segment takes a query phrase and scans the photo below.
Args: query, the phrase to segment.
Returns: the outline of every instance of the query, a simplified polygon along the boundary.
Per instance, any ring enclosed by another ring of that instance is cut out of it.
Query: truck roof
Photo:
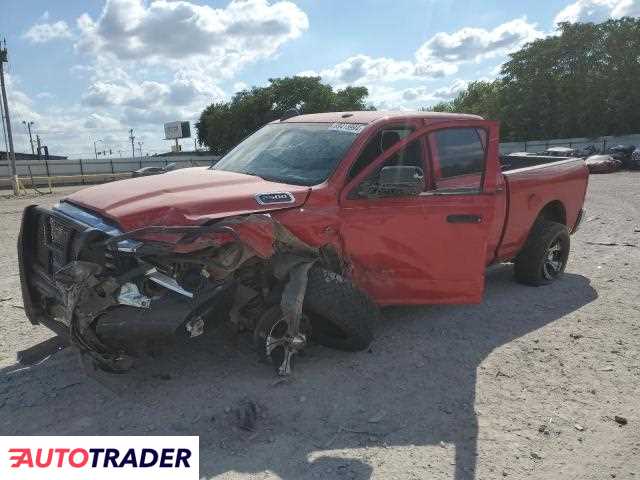
[[[283,120],[283,122],[296,123],[301,123],[305,122],[312,123],[349,123],[368,124],[382,120],[397,118],[420,118],[437,121],[448,120],[466,120],[473,119],[482,120],[482,117],[475,115],[455,113],[412,111],[352,111],[348,112],[331,112],[299,115]],[[281,123],[277,119],[274,123]]]

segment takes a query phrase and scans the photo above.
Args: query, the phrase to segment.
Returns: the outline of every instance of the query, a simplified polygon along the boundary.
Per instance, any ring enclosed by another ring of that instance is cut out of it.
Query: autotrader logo
[[[49,436],[33,437],[6,437],[0,437],[2,457],[0,464],[0,478],[5,479],[36,480],[62,480],[111,479],[116,473],[119,480],[146,479],[197,480],[199,476],[199,436],[183,437],[173,436],[159,437],[110,437],[106,436],[82,437]]]

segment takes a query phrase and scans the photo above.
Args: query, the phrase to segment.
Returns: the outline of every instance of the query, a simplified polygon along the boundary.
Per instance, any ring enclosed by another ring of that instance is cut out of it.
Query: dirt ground
[[[370,351],[356,354],[342,353],[315,346],[299,359],[292,379],[280,382],[270,368],[258,362],[246,339],[222,332],[200,337],[193,343],[143,361],[133,373],[117,376],[97,376],[81,366],[76,352],[68,348],[29,368],[15,363],[16,353],[52,336],[46,329],[29,325],[21,308],[15,244],[22,208],[30,203],[53,204],[61,194],[25,199],[0,199],[0,343],[0,435],[200,435],[201,478],[464,479],[526,478],[545,479],[640,479],[640,172],[591,176],[585,224],[572,239],[572,251],[566,276],[552,286],[531,288],[513,282],[511,265],[492,267],[488,273],[485,300],[481,305],[387,309],[386,318]],[[238,417],[248,417],[249,430],[238,429]],[[616,422],[615,416],[626,418],[626,426]]]

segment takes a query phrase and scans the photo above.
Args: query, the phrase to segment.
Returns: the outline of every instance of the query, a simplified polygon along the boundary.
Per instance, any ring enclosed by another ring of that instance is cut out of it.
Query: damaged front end
[[[92,213],[63,201],[52,210],[32,205],[25,210],[18,245],[22,291],[26,314],[33,324],[42,324],[68,339],[101,368],[115,372],[124,372],[130,368],[136,355],[154,343],[169,338],[198,336],[208,327],[229,319],[241,330],[264,329],[263,315],[275,306],[281,308],[277,323],[286,325],[275,342],[269,336],[264,346],[267,356],[276,347],[280,349],[278,372],[283,375],[290,373],[292,356],[306,345],[309,329],[303,320],[302,309],[309,269],[320,258],[320,252],[297,238],[268,214],[252,214],[230,218],[199,226],[151,226],[125,233]]]

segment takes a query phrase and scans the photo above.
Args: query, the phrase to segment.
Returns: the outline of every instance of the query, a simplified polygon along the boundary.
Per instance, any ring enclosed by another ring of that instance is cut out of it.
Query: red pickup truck
[[[379,306],[401,304],[470,303],[481,302],[487,265],[513,261],[516,279],[531,286],[551,283],[563,273],[569,253],[570,235],[579,227],[589,174],[582,159],[547,159],[548,163],[518,167],[516,160],[503,170],[499,155],[499,124],[468,114],[366,112],[299,115],[274,121],[247,138],[213,166],[177,170],[156,176],[132,179],[91,187],[70,195],[51,210],[31,205],[24,213],[18,248],[25,311],[32,324],[43,324],[65,336],[104,369],[126,370],[145,345],[168,335],[195,336],[227,319],[240,331],[251,331],[260,351],[275,363],[281,374],[289,373],[292,356],[310,341],[345,350],[366,349],[372,340]]]

